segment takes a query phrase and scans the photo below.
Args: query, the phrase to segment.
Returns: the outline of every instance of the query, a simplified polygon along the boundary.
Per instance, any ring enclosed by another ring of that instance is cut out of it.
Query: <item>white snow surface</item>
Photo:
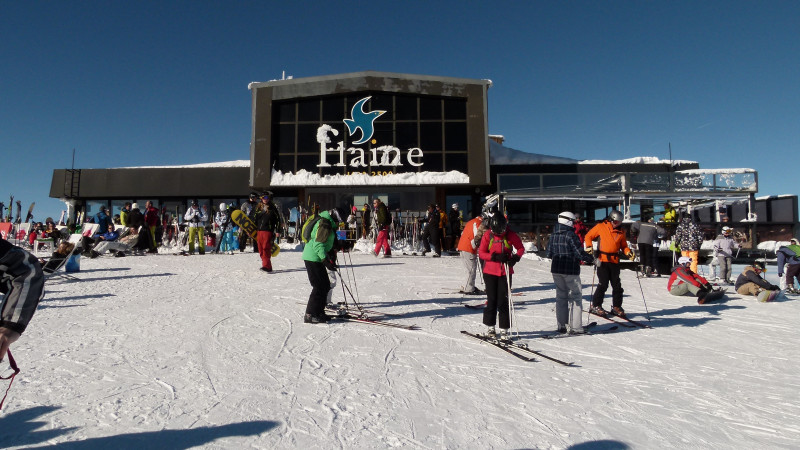
[[[539,357],[533,362],[522,361],[494,347],[462,336],[460,330],[483,332],[480,311],[463,307],[485,299],[458,294],[464,276],[460,258],[400,255],[384,260],[359,251],[339,256],[352,270],[348,283],[364,307],[396,315],[390,320],[421,327],[416,332],[346,321],[312,326],[301,321],[310,289],[300,252],[286,246],[273,261],[276,273],[263,273],[257,254],[183,256],[163,254],[138,257],[82,259],[78,282],[52,280],[26,333],[11,347],[21,370],[0,413],[0,448],[203,448],[226,449],[257,448],[640,448],[796,448],[800,439],[800,397],[797,378],[800,342],[797,326],[800,302],[782,297],[770,304],[730,293],[724,301],[700,306],[689,297],[671,297],[666,291],[667,278],[637,279],[632,271],[623,271],[624,306],[634,320],[653,325],[652,329],[620,327],[616,332],[549,340],[537,337],[555,331],[554,291],[549,262],[528,254],[516,267],[513,286],[518,340],[543,353],[576,364],[568,368]],[[592,292],[593,268],[582,267],[584,299]],[[613,325],[599,318],[598,331]],[[333,301],[344,298],[340,282]]]

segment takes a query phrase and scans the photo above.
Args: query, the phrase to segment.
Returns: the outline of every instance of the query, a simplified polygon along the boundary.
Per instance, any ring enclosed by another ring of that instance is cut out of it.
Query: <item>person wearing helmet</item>
[[[243,202],[240,208],[244,214],[253,220],[256,211],[256,207],[258,204],[258,196],[255,192],[251,192],[247,201]],[[239,251],[244,252],[247,246],[247,242],[249,237],[248,233],[239,232]],[[257,251],[257,243],[254,239],[252,243],[252,248],[254,252]]]
[[[219,206],[219,211],[215,214],[214,222],[218,228],[218,245],[214,253],[222,252],[228,254],[232,254],[232,231],[233,225],[231,221],[230,212],[226,203],[222,202]]]
[[[188,230],[189,255],[193,255],[195,246],[195,238],[198,240],[199,254],[202,255],[205,253],[205,248],[204,229],[205,223],[208,219],[207,215],[199,208],[196,200],[193,200],[190,207],[187,210],[184,216],[184,220],[188,223],[189,232]]]
[[[792,238],[788,246],[781,246],[776,253],[777,259],[778,275],[785,287],[787,293],[796,294],[800,294],[800,290],[795,287],[795,278],[800,284],[800,242],[797,238]],[[783,271],[786,267],[785,276]]]
[[[681,256],[685,256],[692,259],[691,267],[692,271],[696,273],[698,263],[699,251],[703,241],[703,234],[692,218],[690,213],[683,214],[675,231],[674,239],[681,250]]]
[[[483,215],[471,219],[466,223],[459,239],[457,249],[460,253],[467,275],[465,284],[461,292],[468,295],[481,295],[485,292],[480,290],[475,286],[476,271],[479,259],[477,255],[479,246],[483,235],[487,229],[488,220],[485,221]]]
[[[376,242],[376,245],[373,251],[373,255],[377,257],[380,255],[381,249],[383,249],[383,256],[387,258],[392,256],[391,253],[391,247],[389,241],[389,231],[392,221],[392,217],[384,203],[378,198],[374,198],[373,203],[376,223],[378,231]]]
[[[678,259],[678,265],[673,269],[667,285],[667,289],[670,294],[676,296],[692,295],[696,296],[699,304],[703,304],[707,295],[713,291],[713,286],[703,277],[695,273],[691,269],[691,258],[683,256]]]
[[[307,305],[304,317],[304,323],[317,324],[326,322],[332,318],[325,313],[325,307],[331,287],[331,281],[328,275],[328,270],[335,270],[335,231],[338,225],[337,219],[332,218],[330,211],[321,211],[318,219],[314,224],[310,232],[310,237],[303,249],[302,255],[310,284],[312,288]]]
[[[721,234],[713,241],[713,250],[718,263],[719,276],[729,285],[734,283],[731,281],[732,271],[731,267],[735,252],[739,247],[732,237],[732,228],[727,226],[723,226]]]
[[[766,267],[763,261],[757,260],[750,265],[746,266],[743,271],[738,277],[735,284],[736,292],[742,295],[748,295],[757,296],[761,299],[760,294],[765,291],[772,291],[769,295],[773,300],[775,295],[780,291],[779,286],[770,283],[763,278],[761,274],[766,272]]]
[[[450,250],[455,250],[458,244],[462,230],[461,210],[460,212],[458,203],[453,203],[449,212],[448,211],[449,238]]]
[[[621,284],[620,277],[619,255],[620,251],[631,260],[634,260],[634,254],[628,247],[625,232],[621,227],[624,216],[617,210],[613,210],[606,220],[595,225],[587,234],[584,241],[586,252],[591,254],[593,250],[593,241],[598,240],[596,260],[599,264],[597,268],[598,283],[592,299],[592,305],[590,309],[592,313],[606,318],[610,314],[602,306],[609,283],[612,287],[612,307],[610,312],[621,317],[626,317],[622,305],[624,291]]]
[[[576,217],[572,212],[563,212],[558,215],[557,223],[548,241],[546,252],[546,256],[551,259],[551,272],[556,288],[556,316],[558,331],[562,333],[571,333],[578,334],[584,332],[581,315],[582,311],[582,289],[580,279],[580,262],[593,263],[593,257],[584,251],[579,237],[574,231],[574,224]]]
[[[258,250],[261,260],[261,270],[267,272],[273,272],[271,261],[276,233],[279,227],[280,217],[276,207],[272,201],[270,195],[266,194],[261,197],[261,203],[256,207],[255,216],[255,221],[257,232],[257,242]]]
[[[506,218],[498,213],[493,215],[490,221],[489,231],[483,234],[479,248],[478,255],[484,262],[483,271],[487,297],[487,303],[483,316],[483,324],[489,327],[486,336],[490,338],[496,338],[495,326],[498,322],[501,329],[500,340],[511,340],[508,331],[511,326],[511,319],[509,311],[509,297],[513,272],[513,267],[521,258],[525,251],[520,238],[514,231],[508,228]]]
[[[644,275],[648,277],[653,275],[654,268],[652,264],[654,249],[654,243],[658,239],[658,235],[666,233],[663,228],[653,223],[652,217],[643,216],[642,220],[634,222],[631,227],[631,232],[637,235],[637,246],[639,251],[641,270]]]

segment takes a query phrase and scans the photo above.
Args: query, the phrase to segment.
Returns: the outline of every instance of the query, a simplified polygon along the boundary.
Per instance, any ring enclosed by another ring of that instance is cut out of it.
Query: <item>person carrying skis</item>
[[[233,208],[232,204],[230,208],[224,201],[219,206],[219,210],[216,214],[214,220],[215,223],[218,227],[218,236],[219,244],[215,253],[221,252],[227,254],[233,254],[232,245],[232,232],[233,224],[231,221],[231,215]]]
[[[784,283],[787,293],[800,294],[800,289],[795,288],[795,278],[800,284],[800,244],[797,238],[792,238],[789,246],[780,246],[777,252],[777,259],[778,275]],[[788,268],[785,267],[788,263]],[[784,276],[784,268],[785,270],[785,277]]]
[[[204,212],[199,208],[196,200],[192,200],[190,208],[185,212],[184,220],[188,222],[189,229],[188,233],[189,255],[194,255],[195,237],[198,239],[199,254],[204,256],[205,250],[204,229],[205,223],[208,219]]]
[[[667,289],[670,294],[676,296],[692,295],[697,297],[697,301],[700,305],[704,303],[706,295],[714,290],[713,286],[703,277],[695,273],[691,269],[691,258],[683,256],[678,259],[678,264],[673,270],[667,285]]]
[[[35,312],[38,304],[44,294],[44,276],[41,265],[35,256],[1,238],[0,239],[0,292],[4,293],[0,307],[0,360],[4,359],[11,345],[23,334]]]
[[[581,315],[582,311],[582,289],[580,279],[580,263],[592,264],[594,259],[591,255],[584,251],[578,236],[574,231],[574,225],[575,215],[571,212],[566,211],[559,214],[557,223],[547,245],[546,256],[551,259],[551,272],[556,288],[556,312],[557,328],[559,333],[579,334],[584,332]]]
[[[745,267],[743,271],[738,277],[735,284],[736,292],[742,295],[748,295],[757,296],[764,291],[778,291],[779,287],[767,281],[760,275],[766,271],[765,264],[761,261],[755,261],[750,265]]]
[[[475,286],[476,271],[479,259],[477,253],[483,235],[487,229],[489,218],[491,217],[488,212],[482,215],[474,218],[466,223],[460,237],[457,248],[460,253],[466,272],[467,278],[461,293],[469,295],[481,295],[485,293]]]
[[[734,283],[731,281],[732,271],[731,267],[734,256],[734,251],[738,249],[738,245],[731,236],[732,228],[723,225],[722,234],[717,237],[713,243],[713,250],[717,257],[719,274],[726,284],[730,285]]]
[[[375,218],[378,230],[376,245],[373,251],[374,256],[378,257],[382,247],[383,249],[383,257],[391,257],[391,248],[389,242],[389,228],[392,222],[392,217],[384,203],[380,199],[376,198],[373,201],[375,213]]]
[[[484,262],[483,271],[487,297],[487,303],[483,316],[483,324],[488,327],[486,336],[490,338],[496,338],[496,331],[495,326],[498,322],[499,315],[500,340],[510,341],[509,330],[511,326],[511,320],[509,306],[513,267],[521,258],[525,251],[520,238],[514,231],[508,228],[506,218],[499,212],[494,214],[490,220],[489,232],[483,234],[479,248],[478,255]]]
[[[257,230],[257,237],[258,251],[261,258],[262,265],[261,270],[269,273],[273,271],[271,261],[272,253],[276,232],[278,229],[280,221],[278,211],[269,194],[266,194],[261,197],[261,203],[256,207],[255,218],[255,222]]]
[[[319,213],[320,219],[315,222],[310,233],[310,238],[303,250],[302,255],[310,284],[312,288],[307,305],[304,317],[304,323],[318,324],[327,322],[330,318],[325,312],[325,306],[327,301],[328,293],[331,289],[331,282],[329,278],[327,269],[335,270],[335,254],[330,255],[334,247],[336,223],[329,211],[323,211]]]
[[[612,307],[610,313],[622,317],[626,317],[622,304],[623,300],[623,290],[620,279],[619,253],[623,252],[632,262],[635,257],[632,251],[628,248],[625,233],[621,228],[623,217],[621,212],[613,209],[606,220],[595,225],[587,234],[584,241],[585,245],[585,252],[593,254],[593,241],[598,239],[598,246],[596,259],[598,283],[592,301],[591,312],[602,317],[608,317],[609,311],[604,310],[602,306],[605,294],[610,283],[612,287]]]

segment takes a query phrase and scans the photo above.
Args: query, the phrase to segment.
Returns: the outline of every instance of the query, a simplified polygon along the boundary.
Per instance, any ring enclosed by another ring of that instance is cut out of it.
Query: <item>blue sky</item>
[[[759,171],[760,195],[799,194],[796,168],[800,139],[800,1],[533,1],[503,2],[444,1],[364,2],[178,2],[0,1],[0,153],[3,157],[0,200],[7,203],[10,193],[27,205],[36,200],[36,220],[59,215],[64,203],[48,197],[53,169],[70,167],[74,147],[76,168],[188,164],[249,158],[251,101],[247,83],[280,78],[282,71],[297,78],[370,70],[493,80],[489,98],[489,133],[505,135],[507,145],[525,151],[583,159],[622,159],[644,155],[668,159],[670,143],[673,158],[699,161],[702,168],[752,168]]]

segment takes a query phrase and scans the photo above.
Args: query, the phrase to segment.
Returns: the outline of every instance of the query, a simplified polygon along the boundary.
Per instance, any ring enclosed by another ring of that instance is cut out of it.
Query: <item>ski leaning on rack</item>
[[[507,351],[522,359],[528,359],[521,355],[514,353],[517,352],[526,352],[557,363],[566,366],[574,366],[574,364],[570,363],[551,357],[540,352],[529,348],[526,344],[521,344],[510,342],[503,342],[498,340],[475,334],[465,331],[461,331],[462,334],[479,340]]]

